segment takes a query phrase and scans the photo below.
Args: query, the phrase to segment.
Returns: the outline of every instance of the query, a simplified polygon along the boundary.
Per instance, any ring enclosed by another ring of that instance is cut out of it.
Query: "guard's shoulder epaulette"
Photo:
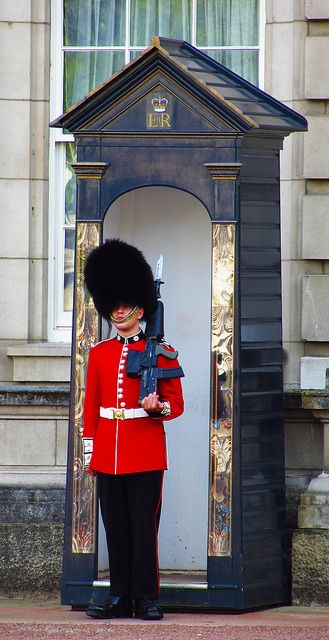
[[[111,341],[115,339],[113,338],[107,338],[109,339],[105,339],[100,341],[96,343],[91,345],[91,348],[95,348],[105,343],[111,342]]]

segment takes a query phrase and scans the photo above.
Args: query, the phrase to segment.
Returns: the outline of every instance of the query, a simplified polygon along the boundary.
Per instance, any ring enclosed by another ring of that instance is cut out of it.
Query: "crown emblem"
[[[154,98],[150,101],[153,107],[153,111],[157,113],[161,113],[165,112],[168,104],[168,100],[164,97],[157,97],[159,98]]]

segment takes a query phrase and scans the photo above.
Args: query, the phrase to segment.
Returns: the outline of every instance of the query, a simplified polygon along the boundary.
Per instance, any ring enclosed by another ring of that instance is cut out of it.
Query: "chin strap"
[[[138,306],[135,306],[123,319],[119,320],[115,319],[111,313],[110,315],[110,319],[113,323],[118,324],[124,323],[125,322],[131,318],[138,312],[139,308]]]

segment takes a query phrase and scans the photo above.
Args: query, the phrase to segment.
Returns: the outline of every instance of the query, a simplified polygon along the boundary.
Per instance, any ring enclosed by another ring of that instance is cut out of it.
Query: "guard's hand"
[[[97,476],[96,475],[96,472],[92,469],[90,467],[86,467],[84,470],[84,473],[86,473],[93,477]]]
[[[159,401],[159,397],[155,392],[150,394],[144,398],[143,399],[141,403],[142,408],[146,411],[154,411],[159,412],[157,411],[162,411],[163,407],[163,403]]]

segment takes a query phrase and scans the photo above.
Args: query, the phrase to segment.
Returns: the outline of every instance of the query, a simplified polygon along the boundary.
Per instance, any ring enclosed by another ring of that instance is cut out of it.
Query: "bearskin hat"
[[[115,307],[121,303],[134,307],[144,307],[144,319],[148,319],[155,309],[157,302],[156,290],[152,270],[140,250],[119,239],[111,239],[106,241],[90,253],[86,261],[85,270],[85,283],[93,299],[96,308],[99,314],[107,320]]]

